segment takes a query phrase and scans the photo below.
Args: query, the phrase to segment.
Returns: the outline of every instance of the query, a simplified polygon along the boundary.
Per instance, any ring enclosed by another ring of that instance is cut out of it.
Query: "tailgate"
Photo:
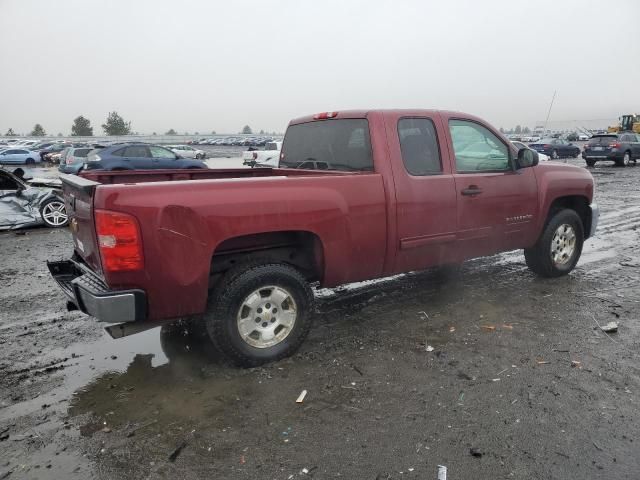
[[[99,183],[79,176],[62,174],[60,175],[64,197],[69,218],[69,223],[73,238],[75,252],[82,258],[93,271],[100,273],[101,269],[100,255],[97,246],[93,210],[93,199],[96,187]]]

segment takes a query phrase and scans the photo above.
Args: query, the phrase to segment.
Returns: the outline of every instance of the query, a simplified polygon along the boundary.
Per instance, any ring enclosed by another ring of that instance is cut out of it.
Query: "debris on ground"
[[[171,462],[175,462],[175,461],[180,454],[183,449],[187,446],[187,444],[186,440],[181,443],[180,443],[169,456],[168,459]]]
[[[437,480],[446,480],[447,478],[447,467],[443,465],[438,465],[438,469]]]
[[[484,455],[483,454],[480,449],[473,447],[474,448],[470,448],[470,453],[473,457],[480,458]]]
[[[579,367],[581,366],[581,362],[580,361],[572,360],[571,362],[571,366],[574,367]]]
[[[618,331],[618,322],[612,321],[601,327],[601,330],[606,333],[613,333]]]
[[[434,351],[434,347],[430,345],[427,345],[426,347],[426,351],[429,352],[430,352]]]
[[[481,328],[489,331],[493,331],[497,329],[496,328],[495,325],[482,325]]]
[[[300,394],[296,400],[296,403],[303,403],[304,399],[305,398],[307,394],[307,390],[303,390]]]
[[[539,365],[550,364],[551,362],[540,359],[535,362]]]

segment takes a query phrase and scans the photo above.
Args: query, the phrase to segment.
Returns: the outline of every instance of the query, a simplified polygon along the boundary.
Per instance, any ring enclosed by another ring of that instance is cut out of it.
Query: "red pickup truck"
[[[75,250],[71,260],[48,263],[51,272],[69,298],[69,308],[77,308],[99,320],[119,324],[108,329],[115,338],[180,318],[193,318],[204,323],[213,342],[237,364],[255,365],[290,355],[303,341],[311,325],[314,297],[311,284],[327,287],[437,266],[460,264],[467,259],[523,248],[528,267],[539,275],[553,277],[570,273],[580,257],[583,243],[596,229],[599,208],[593,203],[593,176],[583,168],[551,162],[538,164],[537,153],[527,148],[518,150],[492,126],[468,114],[427,110],[371,110],[322,113],[293,120],[287,129],[278,168],[191,171],[161,170],[152,171],[86,172],[82,176],[62,175],[63,188]]]

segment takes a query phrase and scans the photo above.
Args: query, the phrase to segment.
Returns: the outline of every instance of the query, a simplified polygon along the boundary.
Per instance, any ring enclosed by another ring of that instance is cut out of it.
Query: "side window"
[[[398,121],[398,133],[401,149],[403,162],[406,169],[411,175],[418,176],[437,174],[442,172],[441,158],[438,145],[437,136],[433,122],[429,119],[425,118],[403,118]]]
[[[172,152],[164,148],[156,146],[151,146],[149,147],[151,154],[151,155],[154,158],[176,159],[176,155]]]
[[[449,124],[456,160],[456,167],[458,172],[499,171],[510,169],[508,147],[495,135],[485,127],[474,122],[463,120],[450,120]]]
[[[6,175],[1,172],[0,173],[0,190],[17,190],[18,186],[17,182],[7,175]]]
[[[147,152],[147,147],[143,145],[134,145],[136,146],[132,146],[126,147],[125,152],[123,156],[128,157],[149,157],[148,150]]]
[[[125,156],[125,152],[126,148],[122,148],[120,149],[115,151],[110,155],[115,156],[121,157]]]

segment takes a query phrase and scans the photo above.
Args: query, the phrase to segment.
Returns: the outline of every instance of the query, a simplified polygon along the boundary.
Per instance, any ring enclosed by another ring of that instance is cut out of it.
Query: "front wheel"
[[[31,166],[35,164],[35,160],[32,158],[27,158],[25,162],[27,166],[28,165]]]
[[[596,160],[590,159],[585,159],[585,161],[588,167],[592,167],[595,166],[596,162]]]
[[[574,210],[564,209],[553,214],[546,225],[542,235],[533,247],[524,250],[525,260],[530,270],[543,277],[557,277],[565,275],[572,271],[580,258],[584,240],[584,233],[582,220]]]
[[[287,357],[297,350],[308,334],[311,324],[314,299],[313,294],[306,280],[297,270],[286,264],[275,263],[241,267],[227,272],[210,296],[208,308],[204,318],[208,333],[213,343],[230,359],[236,364],[242,366],[255,366]]]

